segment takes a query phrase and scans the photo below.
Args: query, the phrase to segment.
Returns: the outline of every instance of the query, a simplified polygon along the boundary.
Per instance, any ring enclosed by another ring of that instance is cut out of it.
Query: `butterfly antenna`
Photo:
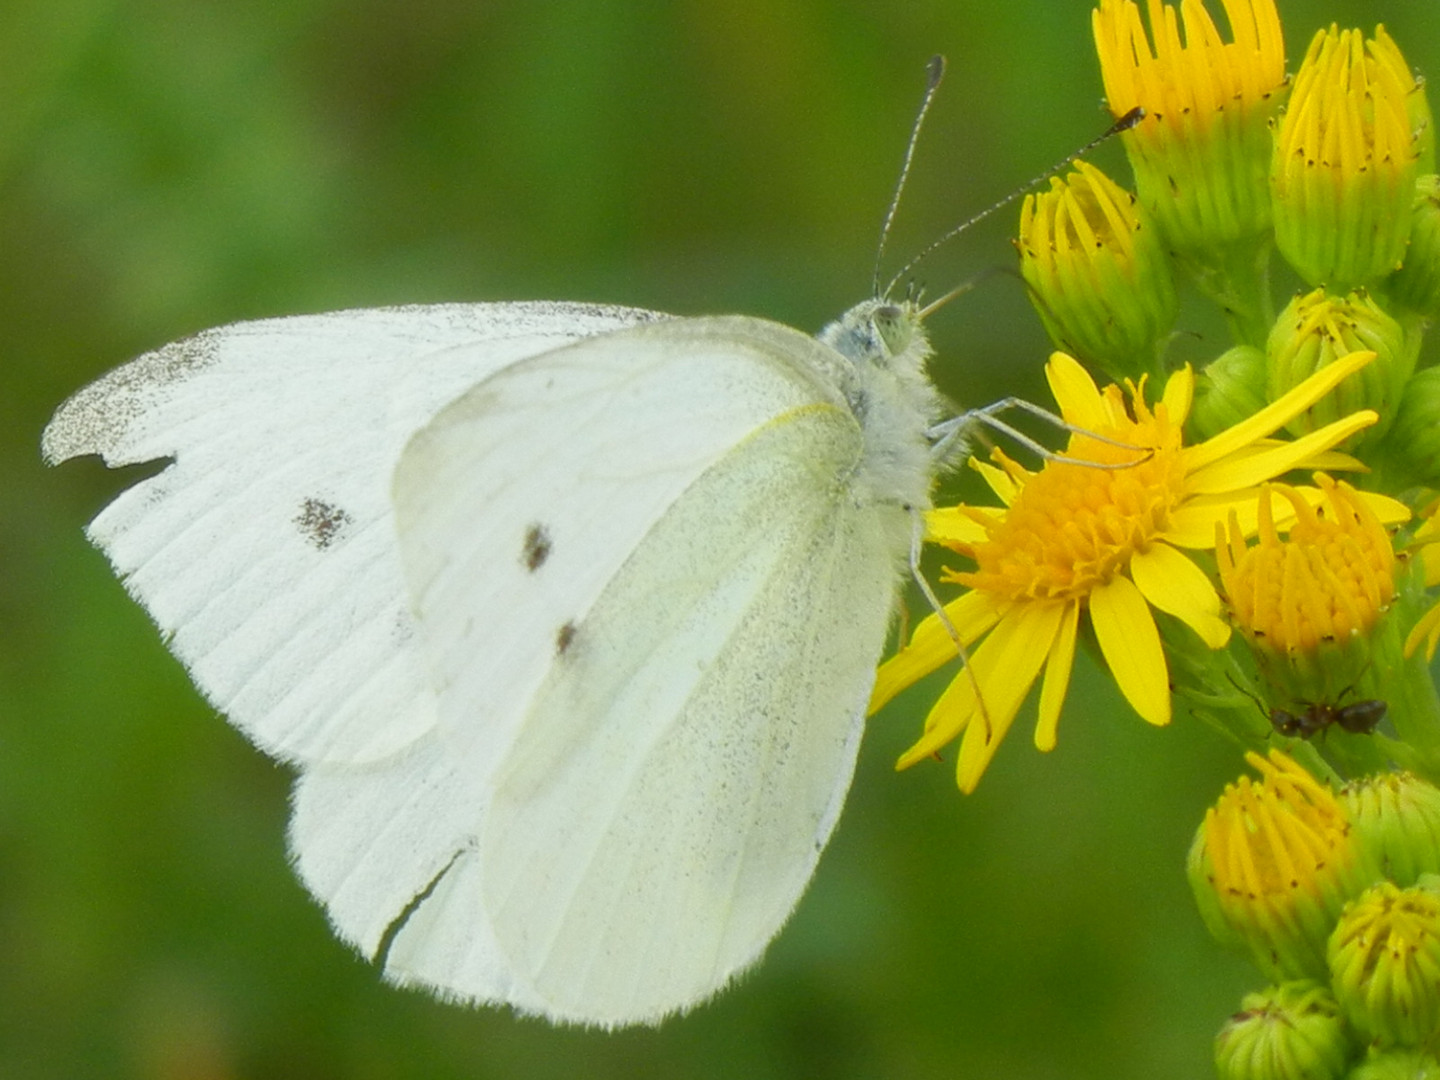
[[[904,156],[898,181],[883,220],[872,277],[872,288],[876,298],[880,297],[879,289],[881,264],[887,240],[908,176],[922,126],[936,92],[945,72],[946,62],[943,56],[935,55],[926,63],[927,79],[923,98],[912,127]]]
[[[1103,133],[1017,188],[996,202],[955,227],[930,244],[908,262],[888,283],[885,290],[886,295],[925,258],[963,232],[1024,195],[1105,141],[1136,126],[1146,115],[1144,109],[1138,106],[1125,114]],[[906,169],[909,164],[909,156],[907,152]],[[878,262],[877,258],[877,283],[878,287]],[[900,194],[897,190],[896,203]],[[922,106],[921,118],[925,112]]]

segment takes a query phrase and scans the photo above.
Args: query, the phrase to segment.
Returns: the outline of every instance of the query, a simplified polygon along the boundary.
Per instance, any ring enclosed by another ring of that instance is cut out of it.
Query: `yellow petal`
[[[1008,727],[1028,691],[1043,658],[1043,651],[1034,649],[1035,607],[1027,606],[1010,612],[972,655],[969,671],[954,679],[937,701],[927,716],[922,737],[898,759],[896,769],[904,769],[935,753],[972,725],[995,740]],[[986,703],[983,715],[978,705],[975,690],[977,684]],[[1031,668],[1028,678],[1023,677],[1026,668]]]
[[[983,507],[953,506],[929,510],[925,515],[926,533],[925,540],[930,543],[948,546],[977,544],[987,539],[987,533],[983,525],[976,519],[976,514],[986,518],[1000,518],[1004,512],[998,508]]]
[[[1312,456],[1335,445],[1378,420],[1378,414],[1370,410],[1361,410],[1291,442],[1278,444],[1257,453],[1231,455],[1188,473],[1185,482],[1186,492],[1194,494],[1214,494],[1256,485],[1298,467]],[[1188,451],[1182,451],[1186,456],[1186,468],[1194,466]]]
[[[1189,447],[1184,451],[1187,468],[1193,472],[1221,459],[1258,439],[1272,434],[1320,399],[1346,377],[1375,359],[1374,352],[1355,352],[1333,362],[1303,381],[1276,401],[1245,420],[1202,443]]]
[[[1073,666],[1080,607],[1078,601],[1065,604],[1063,615],[1053,644],[1050,648],[1038,707],[1038,716],[1035,734],[1035,747],[1045,753],[1056,746],[1058,723]]]
[[[1144,551],[1136,554],[1130,561],[1131,577],[1143,596],[1151,605],[1180,619],[1193,629],[1211,649],[1223,648],[1230,638],[1230,627],[1220,616],[1220,599],[1208,576],[1190,559],[1165,543],[1153,543]]]
[[[936,615],[932,614],[918,624],[908,644],[879,667],[868,712],[872,715],[897,694],[958,656],[954,640]],[[1001,613],[993,598],[986,593],[970,591],[945,605],[946,614],[967,648],[995,625]]]
[[[1071,424],[1093,431],[1102,430],[1109,423],[1109,415],[1099,391],[1091,377],[1077,361],[1063,352],[1054,352],[1046,368],[1046,377],[1063,418]]]
[[[1200,550],[1214,548],[1216,525],[1227,526],[1230,513],[1235,513],[1242,536],[1253,536],[1258,526],[1259,488],[1248,488],[1226,495],[1200,497],[1189,500],[1170,514],[1167,527],[1159,537],[1177,548]],[[1368,492],[1356,492],[1360,498],[1384,525],[1400,524],[1410,519],[1410,510],[1406,505],[1387,496]],[[1275,499],[1272,508],[1273,521],[1281,532],[1287,531],[1293,523],[1295,516],[1293,507],[1287,500]],[[1298,486],[1293,489],[1312,506],[1323,506],[1324,492],[1315,487]]]
[[[1160,535],[1160,539],[1178,548],[1197,550],[1212,549],[1215,544],[1215,525],[1227,526],[1230,511],[1235,512],[1246,535],[1252,534],[1256,524],[1257,489],[1251,489],[1229,496],[1188,500],[1186,504],[1172,511],[1168,518],[1166,527]]]
[[[965,732],[957,766],[957,784],[967,794],[974,790],[1028,693],[1056,639],[1065,607],[1063,603],[1031,603],[1015,609],[985,642],[988,654],[976,673],[984,695],[985,717],[976,712]]]
[[[1188,364],[1184,368],[1173,373],[1167,381],[1162,400],[1166,408],[1169,421],[1177,427],[1183,426],[1191,407],[1195,382],[1193,371]]]
[[[1354,457],[1335,450],[1326,450],[1296,464],[1295,468],[1310,471],[1368,471],[1368,467]],[[1272,450],[1289,444],[1288,440],[1268,438],[1257,440],[1249,446],[1235,452],[1227,458],[1228,463],[1243,462]]]
[[[1089,601],[1091,619],[1102,654],[1123,694],[1144,720],[1156,725],[1168,724],[1172,717],[1167,668],[1157,629],[1147,604],[1137,587],[1128,578],[1118,575],[1108,583],[1092,592]]]
[[[977,458],[970,458],[970,467],[981,476],[1006,506],[1010,505],[1020,490],[1020,486],[1012,476],[1004,470]]]
[[[1424,579],[1426,587],[1432,587],[1440,583],[1440,544],[1431,543],[1422,547],[1420,553],[1425,575]]]
[[[1300,464],[1296,467],[1309,471],[1318,470],[1332,472],[1340,471],[1357,472],[1368,471],[1368,467],[1355,457],[1336,450],[1327,450]]]
[[[1414,654],[1422,640],[1426,641],[1427,649],[1426,658],[1428,662],[1434,658],[1437,645],[1440,641],[1440,604],[1436,604],[1419,619],[1405,641],[1404,654],[1407,659]]]
[[[1409,521],[1412,515],[1409,507],[1400,501],[1381,494],[1365,491],[1356,491],[1356,495],[1376,516],[1381,523],[1386,525],[1399,524]],[[1298,490],[1308,494],[1311,489],[1299,488]],[[1317,489],[1316,494],[1321,494]]]

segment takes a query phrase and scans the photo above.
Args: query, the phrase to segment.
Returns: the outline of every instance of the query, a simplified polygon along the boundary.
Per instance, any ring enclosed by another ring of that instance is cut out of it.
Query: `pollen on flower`
[[[1217,562],[1234,621],[1249,635],[1263,642],[1266,649],[1289,655],[1314,653],[1324,641],[1344,643],[1368,632],[1395,597],[1395,556],[1388,533],[1368,504],[1347,484],[1316,474],[1325,501],[1317,508],[1298,490],[1281,484],[1269,485],[1260,494],[1258,544],[1248,547],[1235,520],[1230,523],[1228,541],[1217,543]],[[1275,521],[1273,498],[1278,494],[1295,518],[1283,540]]]

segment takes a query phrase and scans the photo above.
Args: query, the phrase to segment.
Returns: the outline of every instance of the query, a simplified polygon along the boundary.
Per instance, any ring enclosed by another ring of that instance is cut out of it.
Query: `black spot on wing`
[[[535,523],[528,527],[524,539],[521,558],[528,571],[535,572],[546,562],[552,550],[552,542],[547,530],[543,524]]]
[[[319,550],[327,549],[346,532],[353,521],[352,516],[342,508],[317,498],[305,498],[294,520],[301,533]]]
[[[578,632],[575,623],[567,621],[556,633],[556,657],[564,656],[571,646]]]

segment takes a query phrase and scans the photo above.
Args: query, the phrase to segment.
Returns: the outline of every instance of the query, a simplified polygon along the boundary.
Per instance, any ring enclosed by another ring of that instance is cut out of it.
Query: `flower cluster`
[[[1395,759],[1424,772],[1440,760],[1440,710],[1418,654],[1440,642],[1440,605],[1425,613],[1425,590],[1440,584],[1440,537],[1432,516],[1408,542],[1404,530],[1425,487],[1440,483],[1440,370],[1419,362],[1426,319],[1440,313],[1440,189],[1425,91],[1382,26],[1369,35],[1332,26],[1315,34],[1296,73],[1287,76],[1281,24],[1273,0],[1224,0],[1228,40],[1201,2],[1100,0],[1091,20],[1109,107],[1118,118],[1139,107],[1145,116],[1121,135],[1135,176],[1134,193],[1086,162],[1023,202],[1016,248],[1037,312],[1058,348],[1046,371],[1069,444],[1033,469],[997,450],[971,465],[992,489],[997,504],[944,506],[929,513],[927,540],[957,559],[940,580],[961,590],[918,626],[878,674],[872,709],[946,665],[955,673],[900,767],[931,758],[958,739],[957,782],[972,791],[1038,682],[1036,747],[1054,748],[1076,651],[1085,646],[1105,664],[1132,710],[1152,725],[1168,724],[1179,701],[1257,750],[1275,738],[1315,739],[1306,757],[1358,771]],[[1233,339],[1197,369],[1172,361],[1180,289],[1188,287],[1216,303]],[[1276,252],[1301,288],[1277,311],[1270,282]],[[1086,368],[1115,380],[1098,386]]]
[[[1099,0],[1091,19],[1108,106],[1117,118],[1139,107],[1145,116],[1121,135],[1133,175],[1132,188],[1084,162],[1023,202],[1016,245],[1022,276],[1056,351],[1045,370],[1069,443],[1032,469],[996,449],[970,464],[993,492],[993,502],[940,507],[928,514],[926,539],[946,555],[940,586],[958,587],[878,671],[872,709],[942,668],[951,675],[900,768],[937,758],[953,743],[959,788],[973,791],[1038,683],[1034,744],[1053,749],[1077,652],[1084,649],[1108,669],[1130,710],[1154,726],[1194,714],[1256,752],[1283,746],[1290,756],[1252,757],[1266,780],[1233,786],[1207,818],[1190,863],[1198,897],[1217,936],[1244,946],[1277,985],[1248,1001],[1220,1037],[1223,1076],[1345,1076],[1368,1045],[1379,1077],[1440,1043],[1440,876],[1430,821],[1440,821],[1440,698],[1426,666],[1440,638],[1440,371],[1421,351],[1428,321],[1440,316],[1440,187],[1426,90],[1386,30],[1320,29],[1290,74],[1275,0],[1224,0],[1225,34],[1200,0]],[[1196,340],[1178,320],[1186,290],[1213,304],[1229,335],[1201,362],[1178,363],[1176,342]],[[1338,800],[1320,779],[1358,779]]]
[[[1208,927],[1221,942],[1247,952],[1273,983],[1247,997],[1216,1038],[1216,1063],[1222,1080],[1277,1080],[1288,1077],[1340,1078],[1433,1076],[1440,1067],[1428,1054],[1440,1036],[1440,789],[1412,774],[1388,772],[1348,784],[1337,795],[1282,752],[1272,750],[1267,760],[1253,753],[1247,759],[1263,774],[1260,783],[1245,778],[1227,787],[1197,833],[1188,864],[1191,884]]]

